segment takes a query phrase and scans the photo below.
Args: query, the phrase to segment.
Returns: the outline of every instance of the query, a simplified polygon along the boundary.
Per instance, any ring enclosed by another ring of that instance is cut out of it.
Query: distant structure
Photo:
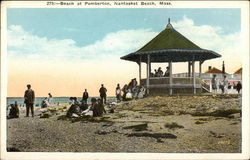
[[[161,32],[144,46],[137,51],[121,57],[121,59],[136,62],[139,66],[139,82],[147,88],[147,92],[149,95],[170,94],[168,95],[177,94],[192,94],[201,93],[204,88],[207,92],[207,84],[203,83],[201,76],[201,71],[202,65],[205,60],[221,57],[222,56],[213,51],[204,49],[201,48],[189,40],[173,28],[172,24],[170,23],[170,19],[168,19],[168,23],[165,29]],[[151,77],[151,63],[168,63],[169,71],[169,77]],[[173,62],[187,62],[188,73],[182,75],[176,76],[172,74],[173,66]],[[147,65],[146,79],[141,79],[141,63],[145,62]],[[195,69],[195,62],[199,62],[199,74],[196,76]]]
[[[240,68],[234,72],[234,74],[238,74],[242,75],[242,67]]]

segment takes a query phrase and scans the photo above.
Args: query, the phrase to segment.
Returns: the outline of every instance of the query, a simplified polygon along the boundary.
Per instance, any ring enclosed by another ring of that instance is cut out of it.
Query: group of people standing
[[[135,78],[133,79],[129,82],[130,83],[124,85],[122,89],[121,89],[119,84],[117,84],[116,91],[116,97],[118,102],[120,102],[122,100],[127,100],[141,98],[145,97],[146,93],[146,90],[143,85],[138,85],[136,78]]]
[[[219,89],[221,89],[221,93],[223,94],[227,94],[228,93],[228,89],[230,84],[229,83],[226,75],[224,75],[222,80],[221,81],[215,77],[218,77],[215,75],[213,75],[212,82],[212,88],[215,93],[217,93]],[[238,94],[239,94],[242,88],[242,85],[240,81],[236,84],[234,84],[233,88],[237,90]]]

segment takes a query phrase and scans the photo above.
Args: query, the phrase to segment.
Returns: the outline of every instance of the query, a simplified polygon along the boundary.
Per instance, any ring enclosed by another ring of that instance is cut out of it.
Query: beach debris
[[[226,117],[230,118],[241,118],[241,117],[240,113],[233,113],[235,114],[231,114]]]
[[[107,131],[102,130],[98,130],[94,133],[97,134],[102,135],[106,135],[112,133],[117,133],[118,131],[114,129],[113,130]]]
[[[164,125],[166,128],[173,129],[180,128],[184,128],[184,126],[177,124],[179,123],[173,122],[171,123],[167,123]]]
[[[133,137],[131,136],[140,137],[150,137],[158,139],[160,138],[175,139],[177,138],[177,136],[173,134],[169,133],[150,133],[145,132],[141,133],[134,133],[128,134],[128,137]]]
[[[40,117],[41,118],[47,118],[52,117],[52,114],[48,112],[45,112],[41,114]]]
[[[7,147],[7,152],[22,152],[20,150],[14,147]]]
[[[141,124],[129,126],[123,127],[123,129],[132,129],[134,131],[142,131],[147,130],[148,125],[146,122],[145,124]]]
[[[104,135],[108,134],[108,132],[101,130],[99,130],[95,132],[95,134]]]
[[[114,113],[114,109],[112,107],[109,112],[110,113]]]
[[[207,122],[205,121],[199,120],[194,123],[196,124],[203,124]]]
[[[212,131],[209,131],[210,134],[212,134],[212,136],[216,138],[221,138],[226,136],[223,134],[219,134]]]

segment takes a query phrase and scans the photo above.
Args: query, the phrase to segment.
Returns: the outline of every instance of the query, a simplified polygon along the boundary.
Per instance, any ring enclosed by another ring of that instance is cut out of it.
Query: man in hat
[[[84,92],[83,91],[82,102],[86,104],[87,104],[87,100],[89,97],[89,95],[86,88]]]
[[[26,117],[29,117],[29,110],[31,110],[32,117],[34,117],[34,108],[35,94],[33,90],[32,91],[31,86],[29,83],[27,86],[27,90],[25,91],[24,98],[24,102],[26,105]]]
[[[102,103],[105,104],[106,104],[106,98],[107,94],[106,96],[107,89],[103,86],[105,85],[101,84],[101,88],[99,90],[100,95]]]

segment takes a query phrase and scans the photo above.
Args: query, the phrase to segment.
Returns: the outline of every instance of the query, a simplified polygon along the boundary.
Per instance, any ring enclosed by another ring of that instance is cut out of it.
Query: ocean
[[[14,104],[16,100],[18,105],[20,107],[25,106],[24,102],[24,98],[22,97],[7,97],[7,108],[10,104]],[[68,103],[69,105],[70,99],[69,101],[69,97],[53,97],[53,100],[54,104]],[[35,98],[35,105],[36,107],[40,107],[42,102],[44,99],[44,97],[39,97]],[[116,102],[116,98],[114,97],[107,97],[107,101],[108,103],[111,102]],[[88,99],[88,104],[92,103],[91,102],[91,99],[93,97],[91,97],[89,98]],[[81,97],[77,97],[77,98],[79,102],[82,98]],[[93,98],[98,98],[99,97],[95,97]]]

